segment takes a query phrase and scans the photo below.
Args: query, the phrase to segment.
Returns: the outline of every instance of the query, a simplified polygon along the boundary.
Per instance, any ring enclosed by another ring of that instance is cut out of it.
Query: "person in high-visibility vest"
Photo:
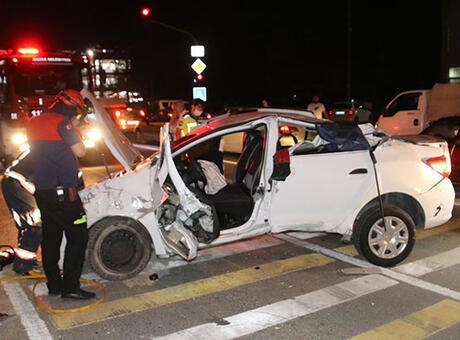
[[[32,177],[33,171],[29,151],[24,151],[5,171],[1,183],[3,197],[18,230],[18,246],[15,250],[15,255],[13,263],[13,269],[16,273],[27,276],[37,263],[37,258],[36,253],[42,240],[42,225],[41,216],[34,197],[35,187],[32,181]]]
[[[204,123],[207,119],[204,113],[204,102],[199,99],[194,99],[191,104],[191,112],[183,114],[179,122],[177,127],[180,131],[180,136],[183,137],[189,133],[199,125]]]
[[[177,127],[180,133],[180,137],[184,137],[185,136],[198,126],[198,123],[196,119],[189,113],[185,113],[179,120]]]

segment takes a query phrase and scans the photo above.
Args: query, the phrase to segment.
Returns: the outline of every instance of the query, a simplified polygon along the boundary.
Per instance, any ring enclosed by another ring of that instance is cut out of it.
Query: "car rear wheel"
[[[377,265],[387,267],[396,265],[405,259],[411,252],[415,242],[415,225],[411,217],[403,210],[395,206],[387,206],[384,208],[385,224],[382,223],[382,217],[379,207],[372,208],[363,213],[361,217],[355,222],[353,233],[353,241],[357,251],[370,262]]]
[[[109,217],[98,222],[89,230],[88,253],[89,261],[94,271],[103,278],[110,280],[121,280],[128,279],[136,275],[144,269],[148,263],[150,259],[152,249],[150,236],[144,227],[134,220],[123,217]]]

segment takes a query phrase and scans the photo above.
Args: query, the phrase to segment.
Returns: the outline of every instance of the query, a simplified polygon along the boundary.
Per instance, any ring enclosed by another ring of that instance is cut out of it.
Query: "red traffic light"
[[[199,74],[196,76],[197,80],[202,80],[203,79],[203,75],[201,74]]]
[[[150,9],[146,7],[142,9],[141,12],[143,16],[149,16],[150,14]]]

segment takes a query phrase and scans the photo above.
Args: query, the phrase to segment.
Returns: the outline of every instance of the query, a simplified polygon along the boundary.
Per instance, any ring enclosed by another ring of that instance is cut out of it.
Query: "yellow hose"
[[[33,291],[32,291],[35,304],[41,309],[49,312],[56,313],[64,313],[75,312],[85,310],[93,307],[101,303],[105,299],[106,293],[105,289],[103,285],[97,282],[80,278],[80,281],[83,282],[94,285],[98,287],[102,290],[103,294],[101,298],[94,302],[88,305],[76,308],[68,309],[55,309],[47,307],[39,303],[35,294],[35,289],[39,282],[40,282],[47,277],[43,274],[38,274],[36,275],[20,276],[4,278],[0,278],[0,282],[4,281],[8,281],[28,279],[37,279],[33,287]]]

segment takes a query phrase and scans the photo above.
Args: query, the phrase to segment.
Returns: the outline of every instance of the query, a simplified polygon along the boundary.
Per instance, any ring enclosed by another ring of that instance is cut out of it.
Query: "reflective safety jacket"
[[[196,119],[188,113],[185,113],[180,119],[178,123],[177,128],[181,131],[181,135],[182,137],[186,135],[192,131],[192,130],[198,126],[198,123]]]

